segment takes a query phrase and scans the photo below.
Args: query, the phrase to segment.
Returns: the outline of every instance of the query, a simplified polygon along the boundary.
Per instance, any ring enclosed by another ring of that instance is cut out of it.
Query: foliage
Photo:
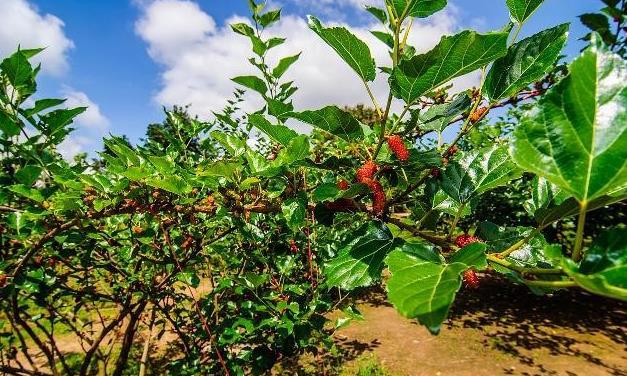
[[[189,116],[183,107],[167,111],[164,123],[149,125],[145,140],[135,146],[122,137],[107,137],[104,149],[93,163],[82,157],[71,163],[62,159],[57,149],[72,131],[71,123],[85,108],[65,109],[61,99],[34,99],[38,70],[29,61],[42,50],[19,50],[0,63],[0,149],[2,162],[0,197],[0,370],[10,373],[121,374],[135,368],[139,350],[149,359],[151,345],[172,331],[174,352],[167,365],[171,374],[263,374],[282,358],[306,352],[336,352],[331,336],[335,330],[362,318],[343,298],[347,293],[383,282],[397,311],[438,333],[467,272],[491,270],[542,294],[564,288],[577,288],[625,301],[625,227],[595,229],[592,244],[586,242],[586,223],[595,210],[624,201],[627,196],[627,135],[625,78],[627,65],[616,40],[592,33],[589,47],[569,65],[558,63],[569,27],[561,24],[517,42],[519,31],[543,1],[507,0],[512,24],[501,30],[483,34],[468,30],[443,38],[432,50],[420,55],[406,41],[414,17],[428,17],[445,7],[446,0],[386,0],[383,8],[367,8],[384,25],[377,35],[389,45],[390,65],[377,68],[368,45],[344,27],[327,27],[311,16],[310,27],[355,72],[373,103],[374,110],[340,108],[332,103],[320,109],[296,109],[291,99],[298,89],[283,77],[301,54],[270,58],[285,39],[265,36],[265,29],[280,20],[281,12],[249,0],[253,23],[232,24],[233,31],[250,40],[256,74],[232,78],[239,88],[211,123]],[[479,68],[483,73],[482,87],[451,95],[449,81]],[[378,101],[369,87],[378,75],[391,83],[387,101]],[[65,354],[58,343],[64,335],[76,339],[84,349],[83,354]],[[264,106],[246,114],[242,109],[246,91],[262,98]],[[576,220],[572,239],[559,239],[551,231]],[[469,232],[485,241],[458,248],[456,238]],[[397,148],[409,147],[408,158],[399,159],[385,142],[393,135]],[[489,219],[491,208],[516,207],[511,216]],[[299,134],[288,127],[296,120],[313,126],[311,134]],[[504,119],[490,122],[492,110],[501,107],[513,108]],[[606,1],[609,11],[624,17],[624,2]],[[325,315],[338,307],[345,315],[331,324]],[[449,127],[458,131],[455,139],[445,140],[441,134]],[[43,354],[45,366],[34,359],[35,352]]]

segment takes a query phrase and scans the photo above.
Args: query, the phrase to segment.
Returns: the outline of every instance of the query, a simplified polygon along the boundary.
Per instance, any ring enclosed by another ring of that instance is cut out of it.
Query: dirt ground
[[[594,296],[581,291],[563,291],[551,297],[537,297],[524,288],[486,277],[477,290],[462,289],[448,319],[438,336],[432,336],[421,326],[400,316],[386,301],[383,291],[372,292],[360,300],[359,308],[366,319],[337,332],[336,341],[345,353],[344,361],[348,363],[371,353],[390,375],[458,375],[462,376],[501,375],[564,375],[568,376],[627,375],[627,304]]]

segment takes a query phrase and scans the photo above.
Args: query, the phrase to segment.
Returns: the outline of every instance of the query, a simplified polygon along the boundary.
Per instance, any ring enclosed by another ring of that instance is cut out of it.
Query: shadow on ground
[[[387,302],[384,291],[379,288],[369,289],[358,297],[357,302],[366,319],[338,332],[335,337],[341,356],[318,355],[312,362],[314,371],[305,371],[301,362],[290,360],[291,367],[284,368],[285,374],[302,375],[331,375],[344,365],[366,354],[374,354],[393,375],[417,375],[449,374],[456,375],[558,375],[577,376],[604,375],[627,376],[627,303],[595,296],[580,290],[564,290],[548,296],[536,296],[525,287],[515,285],[497,276],[483,276],[481,286],[476,290],[462,289],[439,336],[432,336],[415,322],[401,318]]]
[[[488,330],[484,344],[516,357],[520,362],[536,369],[541,374],[551,374],[542,364],[538,364],[528,353],[540,349],[547,350],[551,356],[577,357],[606,369],[610,375],[627,375],[627,371],[607,363],[594,355],[594,348],[600,346],[602,342],[581,338],[593,334],[595,339],[605,338],[627,350],[627,303],[601,297],[579,290],[564,290],[548,296],[539,296],[532,293],[525,287],[512,284],[495,277],[487,276],[477,290],[461,290],[446,324],[448,328],[458,327]]]

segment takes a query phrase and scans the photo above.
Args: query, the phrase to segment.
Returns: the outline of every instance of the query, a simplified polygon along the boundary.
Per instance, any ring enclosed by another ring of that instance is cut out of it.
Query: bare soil
[[[358,306],[365,319],[335,333],[336,343],[343,349],[345,365],[371,353],[391,375],[458,375],[462,376],[501,375],[564,375],[568,376],[615,375],[627,375],[627,303],[601,298],[578,290],[562,291],[550,297],[535,296],[528,289],[487,276],[477,290],[463,289],[459,294],[450,315],[438,336],[434,336],[414,321],[403,318],[385,300],[384,291],[373,291],[361,298]]]

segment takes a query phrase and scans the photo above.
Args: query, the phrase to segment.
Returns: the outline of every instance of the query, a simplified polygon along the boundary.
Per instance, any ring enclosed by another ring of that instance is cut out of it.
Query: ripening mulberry
[[[470,244],[479,242],[481,243],[485,242],[483,240],[477,237],[466,234],[457,237],[455,241],[456,246],[460,248],[463,248]]]
[[[484,115],[487,111],[488,110],[487,107],[481,107],[477,109],[470,115],[470,122],[473,124],[477,123],[480,119],[482,119]]]
[[[380,182],[376,180],[372,179],[368,179],[365,183],[366,183],[372,192],[373,211],[375,215],[381,215],[385,209],[386,199],[385,192]]]
[[[431,168],[430,175],[434,178],[439,178],[441,174],[441,170],[438,168],[433,168],[432,170]]]
[[[290,242],[290,251],[295,254],[297,254],[299,251],[299,249],[294,239],[291,239]]]
[[[342,179],[337,184],[338,189],[343,190],[348,190],[349,188],[349,184],[346,180]]]
[[[378,167],[375,162],[374,163],[371,159],[370,161],[368,161],[361,167],[357,170],[357,181],[361,183],[365,183],[369,180],[373,178],[378,169]]]
[[[405,161],[409,159],[410,154],[402,139],[399,135],[393,135],[387,138],[388,145],[390,149],[400,161]]]
[[[473,270],[469,269],[469,270],[465,271],[463,275],[463,277],[464,283],[466,287],[475,289],[479,287],[479,279],[477,275]]]
[[[5,274],[0,274],[0,288],[2,288],[6,286],[7,280],[7,275]]]
[[[459,149],[458,149],[457,145],[453,145],[447,150],[446,155],[451,157],[453,156],[457,153]]]

